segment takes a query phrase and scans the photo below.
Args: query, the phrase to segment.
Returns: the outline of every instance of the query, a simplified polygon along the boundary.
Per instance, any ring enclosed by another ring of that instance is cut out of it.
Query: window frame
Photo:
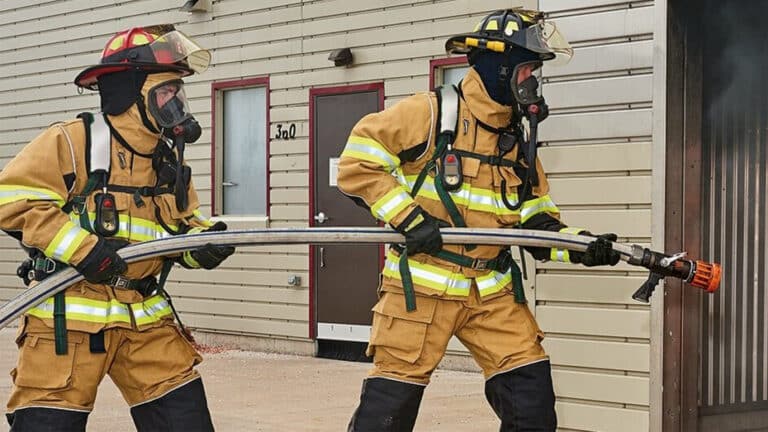
[[[441,71],[445,68],[452,66],[469,66],[466,55],[461,55],[463,56],[448,57],[433,59],[430,60],[429,65],[429,89],[434,91],[437,79],[438,78],[442,78]]]
[[[265,218],[268,222],[270,215],[270,143],[270,84],[269,75],[236,80],[211,82],[211,114],[212,118],[211,129],[211,212],[212,216],[239,218],[243,217],[260,219]],[[224,118],[223,97],[225,91],[253,88],[260,87],[265,88],[265,102],[266,106],[265,131],[265,177],[263,181],[265,189],[265,213],[261,215],[248,215],[244,216],[223,214],[223,172],[217,168],[218,163],[217,156],[223,157],[223,135],[221,126],[217,129],[217,125],[223,125]],[[221,143],[221,149],[217,151],[217,143]]]

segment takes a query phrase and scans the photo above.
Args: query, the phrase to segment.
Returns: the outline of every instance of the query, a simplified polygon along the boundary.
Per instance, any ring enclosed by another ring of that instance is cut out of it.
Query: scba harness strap
[[[435,127],[438,132],[435,141],[435,149],[432,156],[418,176],[411,191],[411,196],[416,197],[423,184],[430,172],[434,172],[434,184],[437,194],[448,213],[455,227],[466,227],[466,223],[449,193],[461,187],[463,179],[461,171],[461,157],[477,158],[483,163],[499,166],[514,167],[517,163],[498,156],[491,156],[460,150],[454,150],[452,147],[456,137],[460,94],[455,85],[437,87],[436,92],[438,103],[438,122]],[[526,303],[520,270],[508,250],[504,250],[495,258],[488,260],[480,260],[446,250],[442,250],[433,256],[460,266],[480,270],[487,269],[504,273],[510,269],[513,277],[513,292],[517,303]],[[413,279],[408,262],[408,247],[394,246],[393,248],[400,253],[398,265],[403,286],[407,311],[416,310],[415,294]],[[477,246],[468,244],[464,247],[469,251]]]

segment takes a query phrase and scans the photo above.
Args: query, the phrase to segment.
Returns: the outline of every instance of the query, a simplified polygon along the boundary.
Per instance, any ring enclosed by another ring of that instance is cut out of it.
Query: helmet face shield
[[[510,81],[510,88],[514,98],[520,105],[527,106],[537,104],[543,101],[543,97],[540,82],[542,61],[538,60],[521,63],[515,66]]]
[[[522,47],[531,51],[542,54],[553,54],[552,65],[563,65],[569,62],[573,55],[573,50],[565,38],[558,30],[555,22],[544,22],[543,20],[529,27],[525,31]]]
[[[173,80],[159,84],[151,88],[148,93],[148,109],[160,127],[168,129],[180,124],[192,117],[184,90],[182,80]]]
[[[196,73],[202,73],[207,69],[210,63],[211,56],[210,51],[202,48],[183,33],[177,30],[174,30],[159,37],[148,45],[157,63],[164,64],[185,63],[190,69]]]

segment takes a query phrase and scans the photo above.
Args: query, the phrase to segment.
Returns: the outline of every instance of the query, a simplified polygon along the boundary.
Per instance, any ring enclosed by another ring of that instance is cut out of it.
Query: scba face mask
[[[198,123],[190,112],[182,80],[177,79],[159,84],[151,88],[148,93],[148,105],[149,111],[157,123],[163,130],[164,135],[173,139],[178,137],[187,143],[193,143],[200,138],[202,131]]]
[[[513,96],[517,103],[525,107],[543,103],[544,99],[541,90],[540,79],[542,62],[537,60],[521,63],[515,66],[510,82],[510,87]]]

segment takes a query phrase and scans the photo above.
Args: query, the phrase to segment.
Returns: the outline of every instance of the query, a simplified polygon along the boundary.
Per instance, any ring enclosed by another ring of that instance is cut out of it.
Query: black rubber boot
[[[486,398],[501,421],[500,432],[551,432],[556,430],[557,422],[554,406],[555,398],[551,376],[551,367],[549,361],[541,361],[497,375],[486,381],[485,390]]]
[[[11,427],[10,432],[85,432],[87,420],[89,413],[60,409],[35,407],[18,409],[14,413],[6,414],[7,419]]]
[[[363,383],[359,405],[352,417],[348,427],[348,432],[409,432],[413,430],[425,386],[407,383],[384,378],[366,378]]]
[[[174,432],[210,432],[214,430],[208,408],[202,380],[198,378],[170,392],[162,397],[131,408],[131,415],[138,432],[153,432],[157,431]]]

